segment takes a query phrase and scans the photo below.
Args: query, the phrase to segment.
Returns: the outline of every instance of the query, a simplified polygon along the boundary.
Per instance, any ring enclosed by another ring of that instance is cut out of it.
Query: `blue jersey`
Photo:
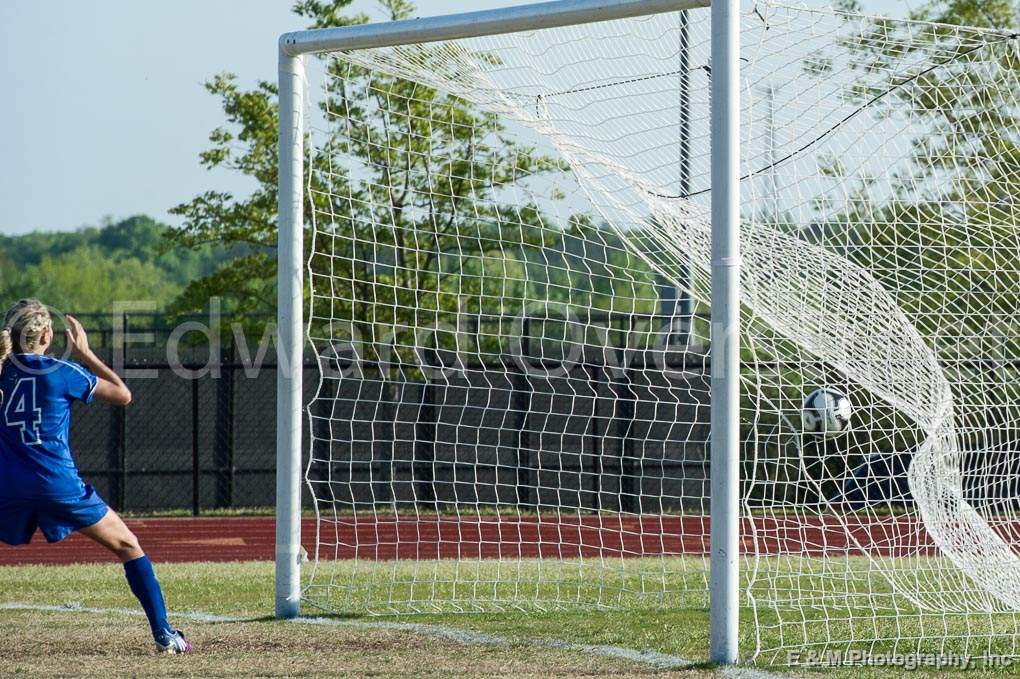
[[[7,358],[0,373],[0,390],[3,396],[0,406],[0,498],[64,498],[82,496],[85,488],[71,454],[69,436],[71,408],[74,401],[92,402],[99,380],[95,375],[76,363],[34,354],[19,354]]]

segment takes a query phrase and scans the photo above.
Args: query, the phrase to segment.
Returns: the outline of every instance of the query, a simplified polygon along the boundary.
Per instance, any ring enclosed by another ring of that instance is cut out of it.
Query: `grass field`
[[[514,611],[495,613],[319,618],[302,622],[282,622],[271,619],[273,572],[270,562],[165,564],[158,567],[170,607],[195,643],[196,652],[188,657],[158,657],[152,653],[146,625],[125,585],[119,565],[0,567],[0,628],[4,633],[0,653],[0,676],[433,676],[438,677],[669,676],[737,679],[742,673],[701,665],[706,657],[708,621],[705,607],[582,611]],[[903,668],[854,668],[818,669],[765,667],[770,676],[901,677]],[[1020,665],[1006,668],[977,668],[966,675],[1011,676],[1020,673]],[[919,674],[963,674],[930,668],[919,668]],[[891,635],[897,631],[891,628],[880,633]],[[746,679],[765,679],[759,673]]]

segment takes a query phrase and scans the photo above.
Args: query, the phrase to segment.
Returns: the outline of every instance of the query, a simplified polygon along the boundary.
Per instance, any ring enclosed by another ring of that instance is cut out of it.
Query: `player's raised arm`
[[[132,395],[129,389],[122,379],[100,359],[94,354],[89,345],[87,334],[80,322],[69,314],[66,318],[67,327],[66,332],[67,343],[76,359],[99,378],[99,382],[95,390],[95,397],[105,402],[115,405],[126,406],[132,401]]]

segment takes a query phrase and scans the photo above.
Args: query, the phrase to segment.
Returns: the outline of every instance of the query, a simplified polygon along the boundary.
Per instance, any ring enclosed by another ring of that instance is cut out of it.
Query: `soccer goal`
[[[1020,260],[1017,36],[1006,32],[881,18],[779,3],[684,0],[565,0],[497,11],[285,34],[280,40],[280,348],[279,423],[277,613],[296,616],[299,603],[333,612],[379,614],[677,608],[711,612],[712,659],[788,663],[796,652],[1015,654],[1020,639]],[[301,507],[314,511],[314,549],[301,567]],[[318,360],[318,376],[303,382],[300,366],[307,352]]]

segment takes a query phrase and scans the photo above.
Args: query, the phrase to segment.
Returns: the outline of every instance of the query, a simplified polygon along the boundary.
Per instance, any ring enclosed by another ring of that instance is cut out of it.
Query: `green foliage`
[[[226,255],[208,247],[191,250],[165,250],[164,245],[167,227],[146,216],[135,216],[116,223],[108,223],[101,227],[86,227],[74,232],[31,233],[21,236],[0,236],[0,304],[7,305],[19,298],[29,296],[38,297],[53,306],[71,312],[109,312],[115,301],[153,301],[160,310],[177,296],[189,281],[211,273]]]
[[[310,284],[330,292],[330,318],[347,320],[348,328],[370,343],[411,329],[445,324],[459,314],[517,315],[551,301],[562,307],[636,311],[634,298],[654,299],[653,276],[617,239],[582,215],[557,224],[539,204],[503,204],[500,190],[564,172],[563,164],[509,138],[499,118],[440,91],[331,59],[321,108],[323,115],[344,121],[316,143],[318,151],[309,162],[305,211],[306,251],[312,253]],[[217,75],[205,87],[220,100],[227,123],[210,134],[211,147],[200,156],[205,168],[236,171],[254,180],[255,189],[245,197],[210,190],[173,209],[184,221],[172,234],[172,243],[191,248],[213,243],[246,248],[246,256],[228,261],[213,274],[192,281],[174,305],[175,312],[199,312],[214,294],[253,326],[275,313],[277,149],[278,116],[275,84],[264,80],[245,90],[231,74]],[[350,0],[299,0],[293,10],[315,28],[361,24],[366,16],[348,13]],[[415,9],[407,0],[386,0],[380,4],[390,19],[409,18]],[[419,58],[442,69],[445,63],[423,45]],[[317,219],[317,248],[312,243],[311,219]],[[612,277],[626,267],[632,275]],[[593,243],[602,243],[597,254],[590,252]]]
[[[1006,0],[951,0],[932,2],[913,13],[916,19],[946,24],[918,27],[877,20],[863,38],[844,43],[860,56],[852,65],[862,73],[893,72],[888,81],[867,86],[866,98],[885,92],[875,108],[910,110],[928,132],[914,139],[910,165],[891,176],[893,193],[876,200],[870,190],[877,177],[861,175],[850,195],[847,209],[833,221],[843,224],[852,244],[846,255],[871,271],[890,290],[895,291],[901,307],[915,318],[936,307],[958,335],[986,336],[988,324],[1011,318],[1020,304],[1020,280],[1004,281],[1004,275],[1016,280],[1015,260],[1020,247],[1012,216],[1012,203],[1020,192],[1020,147],[1014,132],[1020,123],[1013,101],[1017,73],[1020,69],[1015,36],[960,31],[952,25],[978,26],[1013,31],[1020,26],[1015,8]],[[911,62],[910,50],[918,55],[907,74],[895,66]],[[935,350],[958,353],[961,348],[955,343]],[[883,253],[882,267],[871,266],[876,252]],[[1020,344],[1008,348],[1007,356],[1020,356]]]
[[[112,301],[137,300],[165,300],[171,298],[179,289],[162,270],[153,264],[134,258],[127,258],[119,261],[109,258],[103,250],[94,246],[85,246],[64,254],[44,257],[40,263],[15,276],[4,288],[5,305],[18,296],[38,297],[50,305],[62,310],[85,312],[109,311]]]
[[[922,21],[953,25],[960,25],[1007,30],[1015,30],[1020,17],[1014,0],[937,0],[923,5],[912,13],[911,18]]]
[[[1020,145],[1015,132],[1020,122],[1014,99],[1020,63],[1016,35],[1020,22],[1015,3],[1004,0],[937,0],[914,11],[913,18],[937,23],[917,25],[874,19],[867,30],[839,43],[854,54],[849,64],[860,76],[853,101],[877,117],[910,111],[914,127],[902,140],[912,145],[908,161],[890,170],[878,168],[849,179],[839,165],[822,163],[823,173],[846,182],[846,200],[837,214],[824,213],[829,206],[819,206],[823,226],[804,236],[825,243],[834,234],[844,256],[869,271],[895,298],[938,357],[953,388],[961,429],[985,432],[1015,430],[1016,408],[1012,385],[1018,381],[1015,359],[1020,355],[1016,311],[1020,306],[1020,238],[1015,225],[1015,201],[1020,192]],[[873,449],[908,449],[911,441],[871,441]],[[976,31],[958,26],[990,28],[1000,32]],[[874,417],[893,417],[891,411]]]
[[[245,255],[225,261],[216,271],[189,282],[170,308],[171,312],[186,313],[204,310],[212,296],[222,297],[225,307],[254,326],[275,313],[275,296],[277,225],[277,152],[278,112],[276,83],[261,80],[251,89],[243,89],[233,74],[223,73],[213,77],[205,86],[208,92],[219,99],[226,118],[226,125],[213,130],[209,137],[212,147],[200,154],[200,162],[206,169],[224,169],[242,174],[254,180],[255,188],[248,196],[239,197],[227,192],[210,190],[170,210],[183,219],[182,225],[169,234],[168,243],[190,249],[202,248],[211,244],[242,249]],[[319,28],[363,23],[368,19],[361,15],[350,17],[342,15],[352,0],[302,0],[293,5],[296,14],[312,20],[311,26]]]

